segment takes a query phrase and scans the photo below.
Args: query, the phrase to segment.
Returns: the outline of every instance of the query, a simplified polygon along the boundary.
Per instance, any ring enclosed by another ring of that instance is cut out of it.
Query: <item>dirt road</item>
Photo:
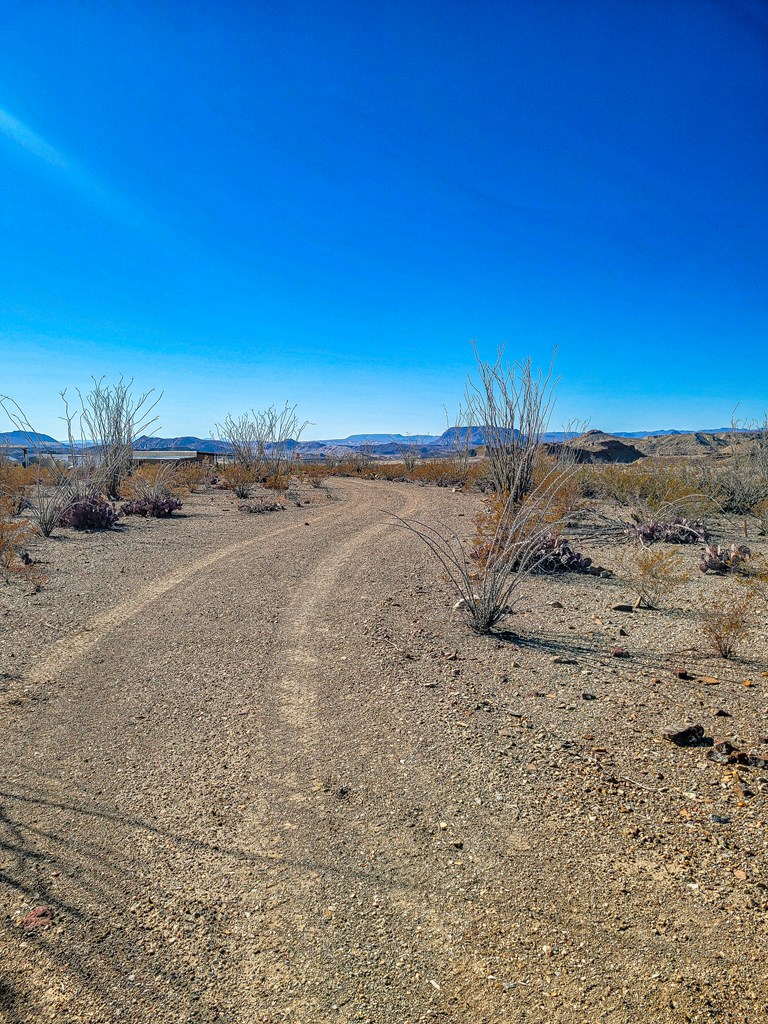
[[[538,699],[506,684],[520,651],[468,635],[451,614],[449,593],[415,540],[394,527],[382,508],[465,527],[476,499],[412,486],[340,481],[336,501],[262,517],[231,513],[206,532],[204,517],[153,525],[119,567],[102,558],[89,585],[102,588],[102,608],[90,603],[85,630],[59,630],[13,677],[24,696],[6,706],[0,793],[0,892],[2,896],[0,1021],[179,1022],[203,1024],[462,1022],[755,1020],[766,1004],[765,939],[737,923],[761,893],[702,903],[679,869],[676,839],[665,853],[644,839],[674,810],[649,782],[612,797],[570,749],[586,727],[561,727],[553,710],[521,712]],[[25,930],[22,917],[37,905],[53,908],[51,927]],[[599,828],[600,807],[613,800],[611,826]],[[608,714],[604,735],[624,729]],[[161,540],[177,530],[176,547],[166,551]],[[119,588],[104,575],[121,573]]]

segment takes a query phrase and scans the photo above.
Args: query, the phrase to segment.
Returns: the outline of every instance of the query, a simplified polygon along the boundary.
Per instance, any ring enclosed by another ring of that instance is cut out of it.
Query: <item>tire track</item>
[[[82,658],[109,634],[140,614],[150,605],[178,587],[195,575],[272,538],[303,529],[301,524],[295,523],[246,540],[240,541],[208,554],[160,579],[154,581],[135,595],[111,609],[91,619],[81,632],[61,638],[54,643],[46,657],[26,673],[27,682],[37,684],[49,681],[52,676],[63,671]],[[316,515],[315,521],[326,521],[336,509]]]

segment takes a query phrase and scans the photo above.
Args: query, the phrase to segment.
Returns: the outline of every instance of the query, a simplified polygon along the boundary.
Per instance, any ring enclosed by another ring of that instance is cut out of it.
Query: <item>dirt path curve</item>
[[[386,552],[393,529],[379,508],[385,504],[402,515],[417,511],[423,491],[343,483],[342,500],[289,525],[266,519],[261,535],[215,549],[156,579],[133,596],[93,618],[81,633],[57,642],[27,674],[31,684],[55,679],[60,692],[25,729],[17,750],[8,750],[9,775],[0,800],[8,859],[5,880],[12,892],[55,907],[57,925],[47,932],[4,934],[12,967],[1,991],[9,1020],[266,1021],[282,1019],[359,1019],[348,989],[360,972],[337,957],[357,959],[372,936],[370,913],[382,917],[362,847],[369,824],[335,822],[336,805],[349,795],[333,778],[345,761],[354,773],[364,772],[366,743],[362,736],[341,753],[339,739],[364,710],[339,704],[338,684],[346,660],[358,660],[362,650],[347,613],[372,597],[360,594],[359,569]],[[391,913],[399,930],[421,900],[410,897]],[[353,935],[334,936],[340,918],[353,918],[363,899]],[[409,995],[399,991],[394,1000],[407,1020]],[[385,1004],[376,1020],[392,1020]],[[427,986],[425,1007],[438,989]],[[395,936],[388,957],[401,947]]]

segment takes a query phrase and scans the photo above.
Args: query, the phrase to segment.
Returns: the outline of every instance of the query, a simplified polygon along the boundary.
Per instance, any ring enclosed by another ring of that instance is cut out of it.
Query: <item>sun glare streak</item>
[[[71,164],[52,146],[18,119],[14,117],[5,110],[0,107],[0,132],[26,150],[51,165],[66,171],[71,170]]]
[[[60,172],[70,186],[81,194],[86,201],[114,219],[139,230],[152,232],[153,228],[145,215],[127,198],[109,186],[85,167],[66,156],[8,111],[0,107],[0,137],[4,136],[26,151]]]

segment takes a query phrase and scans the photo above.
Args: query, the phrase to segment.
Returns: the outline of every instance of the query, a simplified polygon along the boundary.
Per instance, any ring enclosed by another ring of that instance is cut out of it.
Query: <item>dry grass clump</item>
[[[121,484],[120,493],[121,497],[129,500],[160,499],[171,493],[174,474],[173,467],[166,463],[141,465],[128,477],[124,478]]]
[[[733,658],[739,641],[746,638],[751,632],[755,616],[755,601],[756,595],[752,587],[739,590],[727,590],[701,599],[698,609],[698,618],[703,635],[711,647],[724,659]]]
[[[633,547],[626,550],[622,556],[617,574],[622,581],[631,588],[636,595],[636,606],[651,609],[658,609],[667,606],[672,596],[690,576],[682,570],[682,559],[677,553],[659,548],[650,549]]]
[[[233,462],[225,467],[221,478],[224,486],[232,490],[238,498],[246,499],[250,497],[252,490],[259,478],[255,467],[239,462]]]
[[[37,480],[38,472],[34,467],[24,467],[5,459],[0,459],[0,502],[10,515],[18,515],[23,511],[29,490],[34,486]]]
[[[263,481],[263,486],[269,490],[281,493],[287,492],[290,484],[290,475],[287,473],[280,473],[280,474],[269,476]]]
[[[693,497],[705,491],[700,463],[692,461],[672,461],[659,458],[647,458],[628,465],[620,464],[589,465],[581,467],[578,476],[585,495],[608,498],[621,505],[645,507],[653,511],[672,504],[689,503]]]
[[[302,463],[298,468],[298,475],[301,482],[315,489],[321,489],[328,474],[328,468],[323,464],[312,464]]]
[[[36,569],[24,546],[29,541],[37,534],[30,526],[27,520],[12,522],[5,520],[0,520],[0,573],[7,582],[17,579],[26,581],[31,583],[35,592],[39,589],[47,577]]]
[[[212,465],[190,460],[177,463],[174,467],[167,486],[173,495],[193,494],[205,481],[211,471]]]

